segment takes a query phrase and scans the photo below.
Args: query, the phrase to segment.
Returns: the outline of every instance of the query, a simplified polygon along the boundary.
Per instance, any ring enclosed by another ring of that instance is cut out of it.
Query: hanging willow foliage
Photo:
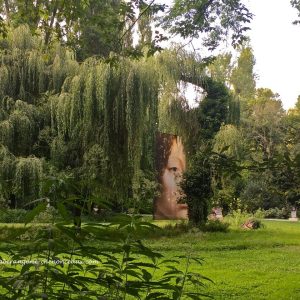
[[[118,192],[118,196],[128,195],[128,189],[142,165],[150,165],[149,161],[154,159],[153,149],[149,145],[154,143],[154,137],[157,127],[158,81],[154,69],[144,62],[132,62],[122,59],[118,65],[111,66],[102,62],[91,59],[80,66],[79,74],[65,81],[62,94],[51,98],[52,127],[65,142],[72,140],[81,141],[78,145],[77,153],[88,153],[94,144],[98,144],[104,152],[104,156],[108,158],[109,166],[106,177],[111,184],[114,190]],[[142,163],[142,159],[148,160],[148,163]],[[143,155],[143,151],[148,151],[148,154]]]
[[[40,185],[43,175],[43,164],[41,159],[34,157],[28,157],[26,158],[18,158],[16,162],[16,166],[13,191],[16,196],[20,199],[22,199],[18,202],[18,206],[22,205],[31,200],[38,198],[40,193]]]
[[[192,53],[188,53],[181,49],[177,47],[172,49],[165,51],[154,60],[157,66],[158,73],[161,77],[160,81],[161,85],[158,108],[159,126],[159,131],[165,133],[173,134],[181,136],[187,152],[193,152],[197,143],[195,139],[199,132],[199,122],[197,118],[197,108],[191,108],[184,94],[182,93],[184,88],[186,87],[186,83],[190,83],[202,88],[204,93],[206,86],[204,68],[205,66],[201,58]],[[199,101],[205,96],[202,93],[197,100]]]
[[[2,98],[6,95],[8,87],[9,79],[9,75],[8,70],[6,66],[1,66],[0,69],[0,98]]]
[[[243,155],[244,142],[242,134],[236,126],[228,124],[230,125],[222,125],[219,131],[214,138],[214,144],[213,149],[214,151],[219,153],[223,153],[230,157],[233,157],[237,159],[241,159]]]
[[[15,171],[15,157],[11,154],[7,148],[2,145],[0,145],[0,174],[1,182],[5,181],[6,182],[11,184],[12,181],[14,177]]]
[[[13,125],[9,120],[5,120],[1,122],[0,123],[0,143],[11,149],[12,149],[14,141],[14,130]]]
[[[28,104],[20,100],[11,103],[9,99],[3,99],[1,103],[4,119],[0,123],[0,142],[7,147],[10,151],[16,155],[30,155],[34,142],[37,138],[39,129],[39,118],[40,120],[38,109],[33,105]]]
[[[63,171],[67,168],[71,168],[76,176],[81,177],[85,174],[89,174],[111,189],[110,195],[117,205],[123,205],[126,198],[138,198],[141,188],[141,172],[154,171],[155,136],[160,124],[176,124],[180,128],[180,120],[185,108],[178,96],[178,83],[185,78],[195,83],[201,82],[203,68],[196,58],[179,50],[166,52],[154,57],[138,61],[121,58],[110,64],[91,57],[79,66],[70,50],[58,45],[49,50],[43,50],[43,42],[37,37],[33,37],[27,26],[22,26],[9,33],[7,40],[0,48],[0,141],[14,156],[19,157],[15,162],[15,182],[12,192],[21,197],[31,197],[38,194],[39,181],[42,176],[42,161],[33,155],[47,159],[49,164]],[[182,128],[188,129],[186,123],[182,123]]]
[[[66,162],[68,153],[68,149],[67,145],[61,137],[57,136],[52,140],[50,148],[52,161],[54,165],[55,166],[59,169],[63,169],[66,165]]]
[[[59,46],[57,46],[56,53],[53,63],[51,67],[52,73],[52,81],[53,85],[52,87],[56,93],[60,92],[65,80],[68,76],[73,76],[77,73],[78,65],[74,58],[74,56],[71,51],[69,51]]]
[[[103,183],[103,179],[107,173],[107,159],[105,156],[103,148],[98,144],[94,144],[84,155],[83,163],[82,168],[82,170],[88,177],[89,178],[93,180],[97,180],[101,183]]]
[[[42,93],[49,91],[60,92],[66,77],[75,75],[77,71],[78,65],[70,51],[60,46],[56,46],[54,50],[43,51],[43,42],[41,38],[36,36],[32,36],[27,25],[23,25],[9,32],[6,42],[0,45],[0,99],[6,95],[16,99],[20,99],[29,103],[36,103]]]

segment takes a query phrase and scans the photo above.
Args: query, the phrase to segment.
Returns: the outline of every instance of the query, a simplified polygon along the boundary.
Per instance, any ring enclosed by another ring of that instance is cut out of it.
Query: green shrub
[[[7,210],[0,211],[0,222],[3,223],[24,223],[25,217],[27,213],[28,212],[24,209],[5,209]]]
[[[159,226],[155,226],[151,232],[147,232],[147,237],[150,238],[173,237],[186,233],[188,233],[192,227],[189,222],[183,221],[182,221],[178,223],[171,221],[164,225]],[[145,222],[149,222],[144,220],[144,217],[142,217],[141,221]],[[142,235],[137,237],[142,238],[145,237]]]
[[[251,218],[247,220],[242,224],[242,228],[247,229],[258,229],[264,227],[264,226],[260,220],[253,218]]]
[[[211,164],[209,160],[209,156],[210,154],[209,149],[202,151],[198,151],[193,158],[191,163],[191,167],[188,171],[184,173],[183,180],[181,183],[181,187],[183,192],[182,201],[188,205],[188,215],[190,223],[197,225],[202,224],[206,222],[208,217],[212,193],[211,182]]]
[[[205,232],[228,232],[228,231],[230,224],[226,222],[223,222],[219,220],[209,220],[204,225],[200,227],[201,230]]]
[[[256,229],[263,228],[264,226],[262,222],[260,221],[262,220],[254,219],[252,220],[253,224],[253,227],[251,228]]]
[[[267,210],[264,211],[265,215],[265,218],[272,218],[281,219],[285,219],[289,218],[290,212],[285,208],[281,208],[274,207],[276,208],[271,208]]]
[[[41,212],[36,216],[35,217],[32,222],[35,223],[53,223],[57,221],[59,221],[59,215],[57,209],[56,209],[52,206],[50,206],[46,208],[46,210]]]
[[[84,212],[81,217],[82,218],[82,222],[99,222],[108,221],[116,215],[111,209],[101,209],[96,212],[98,213],[90,213]]]
[[[265,211],[261,209],[259,209],[254,213],[254,217],[258,219],[262,219],[265,218]]]
[[[164,236],[177,236],[178,234],[187,233],[191,227],[192,226],[188,223],[184,221],[180,222],[175,224],[176,225],[170,224],[169,224],[163,227],[163,230],[161,234]]]
[[[227,222],[233,227],[238,228],[250,218],[253,216],[249,213],[243,212],[239,209],[233,211],[224,218],[226,222]]]

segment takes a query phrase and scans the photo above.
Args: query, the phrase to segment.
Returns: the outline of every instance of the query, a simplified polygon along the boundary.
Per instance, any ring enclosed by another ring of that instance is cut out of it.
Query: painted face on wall
[[[178,138],[173,140],[171,148],[170,155],[168,159],[167,164],[163,172],[161,180],[162,186],[162,191],[164,194],[164,196],[168,202],[174,202],[175,198],[177,199],[179,195],[179,184],[183,173],[185,169],[185,157],[183,151],[183,147],[180,140]]]
[[[180,138],[176,136],[171,136],[171,138],[169,137],[168,151],[169,155],[165,158],[166,161],[162,170],[160,179],[161,187],[161,193],[160,197],[156,200],[155,211],[155,219],[187,219],[187,212],[186,205],[180,204],[177,203],[181,195],[179,184],[182,178],[182,175],[186,167],[186,163],[184,150],[183,145]]]

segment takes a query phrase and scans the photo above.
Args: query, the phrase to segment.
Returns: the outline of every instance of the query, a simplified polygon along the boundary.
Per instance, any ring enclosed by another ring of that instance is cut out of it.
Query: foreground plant
[[[27,247],[16,247],[14,251],[7,247],[1,250],[0,259],[8,264],[1,264],[0,280],[2,299],[133,299],[183,299],[181,298],[199,299],[203,296],[208,296],[203,292],[204,282],[210,280],[197,272],[189,271],[191,262],[201,265],[201,259],[188,256],[180,256],[170,260],[164,260],[163,255],[145,246],[139,238],[157,227],[149,222],[143,222],[139,216],[120,215],[107,223],[91,223],[83,224],[80,231],[74,226],[67,222],[54,223],[42,228],[37,227],[38,234],[34,235]],[[41,203],[27,215],[27,223],[31,222],[36,215],[46,209],[46,203]],[[59,210],[66,217],[68,212],[61,203]],[[160,279],[156,273],[157,269],[164,272]],[[185,268],[179,267],[185,262]],[[29,230],[25,227],[24,231]]]

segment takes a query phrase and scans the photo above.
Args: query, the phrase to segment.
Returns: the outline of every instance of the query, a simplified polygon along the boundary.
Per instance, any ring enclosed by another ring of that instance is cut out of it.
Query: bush
[[[247,208],[247,210],[253,213],[257,210],[261,208],[266,209],[280,205],[283,200],[281,196],[278,193],[274,192],[272,188],[270,189],[271,184],[268,179],[262,174],[259,179],[253,179],[249,180],[247,184],[243,190],[240,196],[243,203]]]
[[[206,224],[200,227],[201,230],[205,232],[228,232],[229,226],[230,224],[226,222],[223,222],[219,220],[208,220]]]
[[[265,218],[272,218],[285,219],[289,218],[290,212],[285,208],[281,208],[274,207],[276,208],[271,208],[267,210],[264,211],[265,215]]]
[[[107,222],[117,214],[112,211],[113,210],[107,209],[99,209],[97,212],[88,214],[87,212],[84,212],[81,217],[82,218],[82,222]]]
[[[262,219],[265,218],[265,211],[261,209],[259,209],[254,213],[254,217],[258,219]]]
[[[264,227],[261,221],[257,219],[253,218],[254,219],[250,218],[252,219],[248,219],[246,222],[242,224],[242,228],[247,229],[258,229]]]
[[[243,212],[239,209],[233,211],[225,217],[225,220],[232,226],[238,228],[243,224],[250,218],[252,217],[252,215],[248,213]]]
[[[48,207],[47,206],[46,210],[40,213],[34,218],[33,223],[54,223],[54,222],[59,220],[59,215],[57,210],[52,206]]]
[[[207,220],[211,199],[212,194],[211,183],[211,165],[209,159],[209,154],[207,150],[202,152],[199,151],[193,158],[191,164],[191,168],[184,174],[183,179],[181,186],[183,193],[182,201],[188,204],[188,216],[191,223],[195,225],[204,224]]]
[[[5,209],[7,210],[0,211],[0,223],[24,223],[26,214],[30,211],[23,209]],[[44,211],[40,213],[36,216],[32,222],[35,223],[52,223],[60,220],[58,212],[54,207],[50,206]]]
[[[184,221],[179,222],[181,223],[176,223],[175,225],[171,224],[169,224],[163,227],[162,235],[165,236],[177,236],[180,234],[187,233],[191,227],[192,226],[188,223]]]
[[[26,216],[27,212],[25,209],[5,209],[7,210],[0,211],[0,222],[3,223],[24,223],[25,219],[25,214]]]
[[[252,228],[255,229],[263,228],[264,226],[262,222],[260,221],[262,220],[254,219],[252,221],[253,225]]]

